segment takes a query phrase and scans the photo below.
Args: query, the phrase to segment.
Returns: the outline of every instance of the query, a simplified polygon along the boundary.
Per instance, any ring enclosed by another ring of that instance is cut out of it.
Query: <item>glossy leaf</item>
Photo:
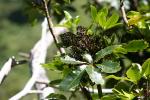
[[[67,55],[65,56],[60,58],[63,63],[68,64],[83,64],[87,62],[83,62],[70,57]]]
[[[104,83],[104,81],[102,77],[101,73],[99,73],[96,71],[95,71],[93,66],[90,65],[86,67],[86,71],[88,74],[92,82],[94,82],[94,83],[103,85]]]
[[[123,46],[128,52],[136,52],[141,51],[147,48],[149,44],[145,41],[143,40],[133,40],[131,41],[127,44]]]
[[[59,86],[61,87],[59,88],[65,91],[68,91],[69,89],[74,88],[79,85],[81,79],[85,71],[86,70],[81,70],[83,71],[78,71],[70,72],[60,84]]]
[[[97,64],[96,66],[101,69],[102,72],[109,73],[115,73],[119,71],[120,71],[121,68],[119,63],[118,62],[114,62],[110,60],[106,61],[105,61],[101,64]]]
[[[121,46],[119,45],[111,45],[113,46],[109,46],[101,50],[96,53],[96,57],[95,61],[99,61],[99,60],[107,55],[112,54],[110,53],[114,53],[112,52],[117,48]]]
[[[142,68],[142,75],[149,76],[150,76],[150,58],[148,59],[143,63]]]
[[[141,79],[142,75],[141,74],[141,70],[142,70],[140,65],[135,63],[136,64],[132,64],[132,66],[127,70],[126,74],[129,79],[136,84],[137,84],[137,82]]]

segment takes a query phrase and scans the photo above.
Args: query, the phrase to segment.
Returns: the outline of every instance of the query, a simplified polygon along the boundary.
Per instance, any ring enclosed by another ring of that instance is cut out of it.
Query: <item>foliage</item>
[[[60,21],[65,16],[65,20],[63,24],[59,24],[58,26],[63,26],[68,28],[69,32],[60,35],[61,41],[60,46],[66,49],[66,55],[59,55],[52,60],[48,63],[42,65],[51,70],[61,72],[62,77],[51,82],[49,85],[52,86],[59,85],[58,89],[62,91],[68,91],[72,90],[75,92],[81,90],[88,100],[95,99],[93,95],[87,88],[89,86],[97,89],[98,93],[94,95],[100,99],[105,100],[114,100],[119,99],[123,100],[144,99],[150,99],[149,85],[150,79],[150,53],[149,42],[150,34],[149,36],[150,28],[150,15],[149,8],[150,2],[147,0],[141,0],[137,1],[137,5],[134,4],[132,0],[126,0],[129,1],[127,16],[128,24],[124,24],[121,15],[119,15],[119,10],[115,9],[107,3],[99,3],[95,0],[88,0],[89,2],[82,7],[89,13],[90,17],[89,25],[81,26],[79,24],[82,19],[78,16],[76,17],[72,17],[68,10],[71,9],[71,11],[76,11],[72,4],[74,0],[47,0],[47,5],[49,6],[51,17],[52,15],[54,20]],[[41,15],[45,15],[43,11],[44,11],[43,3],[39,0],[32,0],[32,3],[27,0],[25,2],[30,5],[26,7],[31,11],[26,11],[31,15],[35,16],[30,16],[32,20],[39,15],[37,11],[41,13]],[[51,94],[46,98],[51,99],[59,99],[66,100],[65,96],[61,94]],[[102,88],[113,88],[113,92],[110,94],[102,94]],[[126,64],[125,60],[129,60],[132,64]]]
[[[60,35],[61,39],[61,46],[65,48],[66,52],[65,56],[60,55],[60,62],[68,66],[69,71],[66,76],[62,78],[62,80],[59,85],[59,88],[66,91],[73,89],[77,90],[81,89],[83,93],[88,99],[92,98],[90,91],[86,90],[89,85],[97,87],[98,92],[97,96],[103,100],[110,100],[110,98],[113,100],[120,99],[126,100],[130,100],[138,98],[144,98],[144,99],[148,98],[149,91],[145,88],[149,88],[146,86],[140,86],[140,84],[148,84],[150,75],[149,60],[144,53],[149,53],[149,42],[147,39],[147,33],[143,33],[149,31],[149,15],[148,17],[149,11],[143,14],[138,11],[129,11],[127,15],[128,20],[128,24],[127,26],[121,22],[120,17],[116,12],[111,12],[107,7],[99,9],[92,5],[90,5],[89,9],[91,9],[90,13],[92,21],[88,28],[86,28],[83,26],[78,26],[80,18],[79,17],[73,18],[69,13],[65,11],[65,16],[66,22],[63,24],[70,29],[70,32],[65,33]],[[113,79],[118,83],[113,83],[109,87],[113,87],[113,92],[111,96],[106,94],[102,95],[102,87],[105,88],[104,84],[108,84],[106,80]],[[123,59],[127,59],[131,60],[131,66],[126,66],[121,63],[125,63]],[[139,63],[138,57],[141,57],[140,53],[142,53],[145,60]],[[133,56],[133,57],[137,59],[135,63],[132,57],[132,53],[137,55]],[[66,72],[64,68],[61,72]],[[147,81],[142,82],[143,78]],[[48,66],[49,68],[52,66]]]

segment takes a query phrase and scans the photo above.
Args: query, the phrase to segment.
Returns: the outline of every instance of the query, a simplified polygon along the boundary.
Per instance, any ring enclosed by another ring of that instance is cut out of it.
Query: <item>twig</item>
[[[0,85],[2,83],[5,78],[11,70],[12,62],[12,58],[9,58],[9,59],[4,65],[0,71]]]
[[[125,10],[123,2],[124,2],[124,0],[120,0],[120,7],[122,15],[124,21],[128,26],[128,20],[127,19]]]
[[[99,99],[101,99],[102,95],[103,97],[102,88],[100,84],[98,85],[97,86],[97,87]]]
[[[19,55],[25,58],[28,58],[29,60],[30,55],[28,53],[20,52],[19,51]]]
[[[27,62],[28,61],[24,60],[16,61],[15,57],[14,56],[10,58],[9,59],[4,65],[0,71],[0,84],[2,84],[2,83],[11,70],[11,68],[17,65],[23,64]]]
[[[54,33],[52,26],[53,26],[50,15],[49,14],[49,10],[48,9],[46,0],[43,0],[45,9],[46,19],[47,17],[48,26],[52,36],[53,36],[54,42],[60,53],[63,54],[63,52],[59,46],[58,43],[58,41]]]

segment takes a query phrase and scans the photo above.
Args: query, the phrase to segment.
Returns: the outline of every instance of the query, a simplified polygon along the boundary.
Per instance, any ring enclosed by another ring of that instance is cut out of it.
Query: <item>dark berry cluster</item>
[[[63,46],[66,47],[70,47],[71,49],[71,51],[70,55],[75,58],[78,59],[82,60],[80,59],[82,59],[82,54],[87,53],[92,54],[90,55],[94,56],[94,54],[102,48],[102,45],[101,38],[97,36],[92,35],[88,35],[87,33],[87,29],[81,26],[79,26],[78,25],[76,34],[69,32],[65,33],[60,35],[62,42]]]

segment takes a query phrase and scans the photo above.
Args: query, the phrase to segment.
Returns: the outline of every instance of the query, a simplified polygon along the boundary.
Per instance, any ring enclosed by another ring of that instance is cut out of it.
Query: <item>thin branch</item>
[[[29,59],[30,55],[27,53],[21,52],[17,53],[19,54],[19,56]]]
[[[12,58],[9,58],[9,59],[4,65],[0,71],[0,85],[4,80],[5,78],[11,70],[12,62]]]
[[[59,43],[54,33],[52,26],[53,26],[49,12],[47,5],[47,4],[46,0],[43,0],[45,9],[46,19],[47,17],[48,26],[52,36],[53,36],[54,42],[60,53],[61,54],[63,54],[64,53],[60,47],[59,47],[58,43]]]
[[[9,59],[4,65],[0,71],[0,84],[2,84],[2,83],[11,70],[12,68],[13,67],[17,65],[23,64],[27,62],[28,61],[24,60],[16,61],[15,57],[14,56],[10,58]]]
[[[124,3],[123,4],[124,0],[120,0],[120,7],[122,15],[124,21],[128,26],[128,22],[125,10]]]

